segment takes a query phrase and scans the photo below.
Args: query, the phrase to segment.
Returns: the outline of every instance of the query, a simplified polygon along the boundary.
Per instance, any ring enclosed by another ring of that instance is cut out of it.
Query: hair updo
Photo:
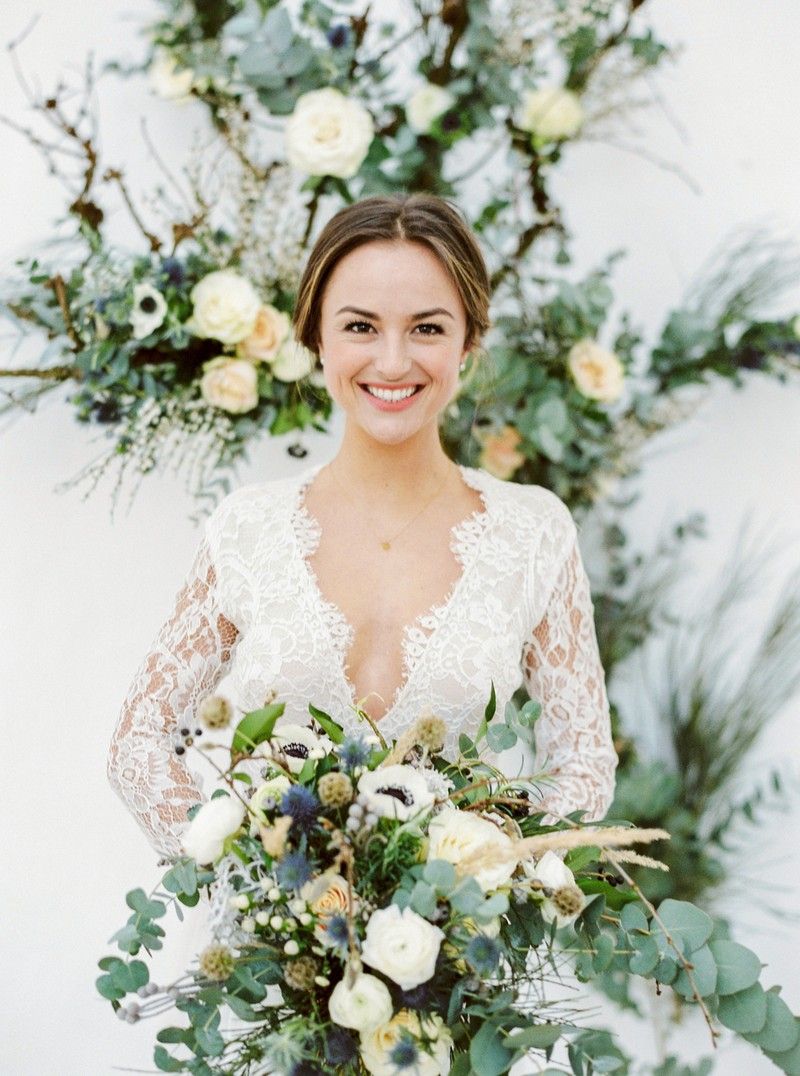
[[[483,336],[490,326],[489,311],[491,288],[488,270],[476,238],[464,217],[454,203],[442,197],[426,193],[401,193],[366,197],[340,209],[323,227],[309,255],[299,286],[292,319],[296,339],[314,354],[318,354],[320,343],[320,314],[325,287],[336,265],[346,254],[364,244],[375,241],[396,240],[423,243],[431,249],[452,279],[458,291],[466,313],[465,347],[471,351],[481,350]]]

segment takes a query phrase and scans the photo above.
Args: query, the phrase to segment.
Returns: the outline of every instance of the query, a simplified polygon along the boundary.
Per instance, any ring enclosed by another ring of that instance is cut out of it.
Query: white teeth
[[[366,388],[370,394],[385,401],[392,402],[398,401],[407,398],[413,394],[417,389],[413,386],[396,390],[388,390],[367,385]]]

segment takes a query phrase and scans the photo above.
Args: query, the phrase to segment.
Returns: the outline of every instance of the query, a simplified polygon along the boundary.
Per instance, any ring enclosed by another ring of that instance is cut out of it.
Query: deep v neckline
[[[384,714],[375,721],[382,724],[394,718],[434,638],[452,611],[478,558],[478,550],[491,518],[490,498],[483,472],[457,463],[465,484],[478,492],[483,507],[474,510],[451,527],[449,545],[451,552],[461,566],[461,571],[444,597],[402,627],[401,638],[402,677]],[[356,688],[347,675],[347,656],[355,640],[355,629],[338,604],[323,595],[315,569],[310,561],[322,538],[322,526],[305,504],[306,490],[325,463],[310,467],[299,479],[290,520],[295,542],[295,547],[305,581],[312,593],[324,633],[336,663],[338,673],[354,711],[357,707]]]

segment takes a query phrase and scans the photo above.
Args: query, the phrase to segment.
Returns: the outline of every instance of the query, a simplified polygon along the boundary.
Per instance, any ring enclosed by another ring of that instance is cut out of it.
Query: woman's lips
[[[418,386],[415,392],[406,398],[395,401],[384,400],[374,395],[368,391],[367,386],[361,383],[360,387],[368,401],[375,406],[378,410],[387,411],[399,411],[407,409],[421,393],[425,386]]]

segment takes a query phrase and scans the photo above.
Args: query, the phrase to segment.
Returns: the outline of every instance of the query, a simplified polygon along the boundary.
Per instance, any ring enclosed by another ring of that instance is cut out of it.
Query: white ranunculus
[[[375,976],[363,972],[358,974],[352,988],[348,987],[346,978],[337,983],[329,998],[328,1007],[331,1019],[340,1026],[363,1032],[368,1032],[391,1019],[393,1012],[391,996],[386,985]]]
[[[292,338],[284,341],[275,357],[270,364],[270,369],[273,375],[279,380],[287,382],[297,381],[310,373],[316,362],[316,356],[297,341]]]
[[[252,331],[239,345],[239,353],[242,357],[255,362],[263,361],[270,362],[274,359],[289,333],[291,323],[288,315],[270,305],[264,305],[259,311]]]
[[[429,130],[434,120],[449,109],[455,103],[455,97],[450,91],[443,87],[430,83],[425,83],[414,92],[405,105],[407,121],[410,127],[418,133],[424,133]]]
[[[222,855],[224,839],[239,830],[245,815],[245,805],[236,797],[224,795],[215,797],[204,803],[191,821],[182,838],[183,852],[202,865],[210,864]]]
[[[292,167],[311,175],[330,175],[342,178],[350,178],[356,174],[366,156],[374,134],[374,124],[370,113],[359,103],[350,99],[332,86],[301,94],[287,121],[284,134],[286,157]]]
[[[572,345],[567,360],[568,368],[578,388],[585,396],[607,403],[616,401],[622,393],[624,382],[624,368],[620,359],[616,354],[603,348],[590,338],[585,338]]]
[[[133,303],[130,321],[135,339],[141,339],[147,336],[161,326],[167,311],[167,304],[162,293],[148,283],[144,282],[135,285],[133,289]]]
[[[525,865],[525,872],[528,877],[537,880],[550,890],[555,891],[567,887],[576,890],[576,895],[581,892],[577,888],[573,872],[565,865],[561,858],[552,851],[547,851],[532,868],[529,863]],[[565,915],[561,913],[550,898],[545,898],[542,903],[541,908],[543,918],[548,922],[555,920],[559,927],[572,923],[585,905],[585,898],[581,898],[581,906],[573,914]]]
[[[261,305],[258,294],[249,280],[233,270],[225,269],[211,272],[201,279],[192,289],[190,297],[193,304],[193,313],[186,326],[194,335],[217,340],[225,344],[237,344],[253,331]]]
[[[409,990],[429,980],[433,975],[442,940],[445,936],[442,930],[428,921],[408,907],[401,910],[395,905],[373,912],[367,924],[365,941],[362,947],[362,960],[371,967],[384,974],[404,990]]]
[[[578,132],[584,120],[584,114],[580,99],[576,93],[560,86],[548,86],[526,92],[523,96],[518,117],[516,122],[521,129],[529,131],[545,141],[556,141],[570,138]]]
[[[388,817],[404,821],[418,812],[431,806],[435,798],[423,776],[411,766],[396,764],[365,772],[359,779],[358,784],[359,795],[367,810],[381,817]]]
[[[175,101],[184,101],[188,100],[194,79],[194,71],[190,68],[179,68],[176,60],[168,50],[163,48],[157,48],[153,60],[148,70],[148,79],[151,89],[160,97]]]
[[[360,1052],[363,1064],[372,1076],[397,1076],[398,1070],[390,1056],[392,1050],[401,1040],[405,1033],[420,1041],[417,1063],[409,1072],[416,1076],[447,1076],[451,1067],[450,1055],[453,1044],[452,1036],[440,1016],[433,1014],[425,1017],[423,1024],[416,1012],[404,1009],[399,1011],[389,1022],[361,1035]],[[428,1053],[421,1044],[423,1039],[432,1040],[432,1053]]]
[[[512,842],[508,835],[491,822],[472,813],[455,809],[444,809],[429,824],[428,860],[443,859],[453,864],[458,872],[463,862],[481,851],[499,850],[508,852],[508,858],[470,873],[485,892],[497,889],[509,881],[517,865],[517,859],[512,850]]]
[[[248,361],[220,356],[207,362],[203,366],[204,372],[200,383],[201,393],[206,402],[213,406],[234,414],[244,413],[255,408],[258,403],[258,376],[256,368]]]
[[[286,723],[276,728],[271,738],[273,744],[281,749],[291,773],[299,773],[309,758],[317,759],[325,756],[332,746],[327,737],[318,736],[309,727],[298,724]]]

